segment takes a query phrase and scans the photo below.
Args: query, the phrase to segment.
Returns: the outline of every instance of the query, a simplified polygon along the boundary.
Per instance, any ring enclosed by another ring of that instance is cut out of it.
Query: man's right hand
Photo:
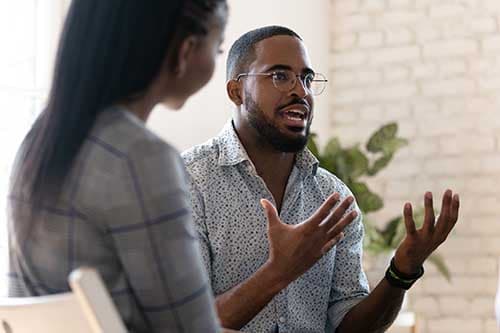
[[[216,304],[219,317],[223,326],[238,329],[242,328],[264,308],[272,299],[278,293],[310,268],[327,252],[343,238],[343,229],[357,217],[356,211],[345,213],[355,200],[352,196],[347,198],[334,209],[340,198],[339,194],[335,193],[329,197],[317,211],[310,218],[298,225],[287,225],[281,221],[275,208],[269,201],[263,199],[261,203],[265,210],[268,221],[268,235],[270,252],[269,259],[251,276],[231,289],[216,297]]]
[[[273,270],[279,280],[287,284],[295,280],[310,268],[327,252],[344,237],[343,229],[357,217],[356,211],[345,214],[354,201],[352,196],[347,197],[334,209],[335,205],[339,202],[340,195],[334,192],[309,219],[297,225],[289,225],[282,222],[273,204],[265,199],[260,200],[268,220],[268,237],[270,253],[267,266]]]

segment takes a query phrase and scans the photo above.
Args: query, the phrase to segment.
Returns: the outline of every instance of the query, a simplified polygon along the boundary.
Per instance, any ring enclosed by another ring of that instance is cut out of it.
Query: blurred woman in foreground
[[[73,0],[68,13],[59,45],[52,85],[47,105],[36,121],[19,150],[11,183],[9,229],[10,271],[9,296],[34,296],[59,293],[70,290],[66,279],[71,271],[81,266],[90,266],[98,269],[128,328],[134,332],[213,332],[219,330],[210,289],[200,261],[195,235],[192,229],[189,203],[186,190],[184,168],[177,151],[146,128],[145,122],[154,106],[160,103],[174,110],[181,108],[187,99],[205,85],[212,77],[216,57],[219,52],[227,17],[226,0]]]

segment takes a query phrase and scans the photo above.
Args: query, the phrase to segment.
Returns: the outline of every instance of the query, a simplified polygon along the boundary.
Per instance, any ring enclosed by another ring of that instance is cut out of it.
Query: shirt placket
[[[293,221],[295,213],[291,211],[296,200],[300,198],[300,194],[302,187],[300,182],[301,172],[297,167],[294,167],[290,175],[285,191],[280,217],[284,223],[291,224],[287,221]],[[284,289],[275,297],[276,301],[276,311],[278,332],[290,332],[290,320],[292,320],[289,315],[288,304],[288,287]]]
[[[297,182],[300,177],[300,172],[295,166],[290,175],[283,199],[282,208],[280,212],[280,218],[285,224],[289,219],[290,214],[295,215],[290,210],[299,196],[303,186],[298,186]],[[278,332],[289,332],[289,327],[288,294],[288,288],[285,288],[273,298],[276,325],[273,331]],[[259,184],[259,190],[263,197],[267,199],[276,205],[276,203],[271,192],[262,178],[257,173],[257,172],[250,162],[247,166],[247,171],[251,173],[255,177]]]
[[[286,332],[287,312],[286,289],[284,289],[273,298],[268,306],[273,307],[275,315],[274,322],[276,323],[273,327],[272,332]],[[245,165],[244,169],[252,179],[255,179],[255,191],[256,195],[261,197],[256,199],[264,198],[268,200],[275,206],[277,205],[271,192],[262,178],[257,173],[255,168],[249,160]],[[281,211],[281,212],[285,212],[285,205]],[[284,201],[287,200],[285,196]]]

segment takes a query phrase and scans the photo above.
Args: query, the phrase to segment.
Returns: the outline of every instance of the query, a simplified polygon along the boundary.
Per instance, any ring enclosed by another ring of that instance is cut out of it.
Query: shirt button
[[[283,323],[285,322],[285,318],[284,317],[280,317],[279,320],[282,324]]]

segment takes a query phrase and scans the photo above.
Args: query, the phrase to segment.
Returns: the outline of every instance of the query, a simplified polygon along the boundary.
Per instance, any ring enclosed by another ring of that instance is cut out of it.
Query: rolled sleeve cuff
[[[335,333],[338,327],[347,313],[356,305],[364,299],[368,295],[361,295],[354,298],[347,299],[342,301],[339,301],[332,305],[328,310],[328,318],[325,332],[330,333]]]

